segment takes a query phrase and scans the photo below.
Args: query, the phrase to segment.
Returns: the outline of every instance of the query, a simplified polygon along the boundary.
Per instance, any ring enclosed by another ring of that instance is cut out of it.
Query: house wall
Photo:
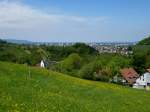
[[[136,81],[136,84],[144,86],[144,85],[147,86],[147,83],[150,83],[150,73],[144,73],[143,75],[139,77]]]
[[[43,61],[41,61],[40,66],[43,68],[45,68],[45,66]]]
[[[136,83],[139,85],[144,85],[142,86],[146,85],[146,79],[145,81],[144,75],[140,76],[136,81]]]
[[[147,83],[150,83],[150,73],[148,72],[144,74],[144,77]]]

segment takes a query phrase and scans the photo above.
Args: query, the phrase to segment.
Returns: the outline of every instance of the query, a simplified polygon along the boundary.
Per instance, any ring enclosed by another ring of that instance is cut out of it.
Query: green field
[[[135,90],[131,88],[124,87],[112,84],[99,82],[89,81],[71,77],[66,75],[61,74],[38,68],[31,68],[31,76],[29,76],[29,70],[27,66],[3,62],[0,62],[0,112],[150,112],[150,92],[141,90]]]

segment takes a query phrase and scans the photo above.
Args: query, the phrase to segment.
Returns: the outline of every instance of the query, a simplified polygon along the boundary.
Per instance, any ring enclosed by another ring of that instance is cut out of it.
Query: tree
[[[120,56],[115,56],[115,58],[114,56],[108,64],[107,64],[106,68],[111,71],[111,75],[112,77],[118,74],[119,74],[121,68],[130,67],[131,65],[131,60],[127,58]]]
[[[92,80],[93,78],[93,71],[94,73],[93,67],[93,63],[90,63],[82,67],[80,71],[79,72],[79,76],[84,79],[88,79]]]
[[[80,77],[86,79],[95,80],[108,81],[109,79],[109,70],[108,72],[105,68],[105,66],[103,66],[103,62],[100,60],[96,60],[98,59],[95,60],[92,62],[82,67],[80,71],[79,70]]]
[[[146,45],[136,45],[133,50],[134,51],[133,56],[133,64],[134,68],[138,71],[137,72],[141,74],[145,72],[145,68],[146,69],[150,67],[150,46]]]
[[[148,37],[140,41],[137,45],[150,45],[150,37]]]
[[[71,54],[65,59],[56,65],[56,70],[58,70],[64,73],[66,73],[72,75],[76,74],[76,72],[73,72],[80,69],[83,63],[82,58],[76,53],[72,53],[74,54]]]

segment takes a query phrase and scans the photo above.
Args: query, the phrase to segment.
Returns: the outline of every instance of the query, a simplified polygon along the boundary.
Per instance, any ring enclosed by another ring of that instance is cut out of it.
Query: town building
[[[141,89],[145,89],[149,90],[150,88],[150,69],[147,69],[147,72],[145,73],[137,79],[135,84],[133,84],[133,88]]]

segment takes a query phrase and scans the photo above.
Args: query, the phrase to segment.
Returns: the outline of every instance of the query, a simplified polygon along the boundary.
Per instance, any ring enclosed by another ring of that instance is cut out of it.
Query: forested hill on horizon
[[[150,37],[149,37],[147,38],[146,38],[142,40],[137,44],[139,45],[150,45]]]
[[[147,40],[150,38],[147,38],[145,42],[145,39],[141,41],[136,45],[128,46],[127,50],[132,53],[133,51],[133,54],[129,55],[124,55],[126,56],[116,53],[100,53],[94,48],[87,45],[83,43],[77,43],[73,45],[67,46],[56,46],[38,45],[38,46],[30,44],[31,45],[15,44],[8,43],[5,41],[1,40],[0,49],[0,60],[3,61],[13,62],[22,64],[26,64],[32,66],[37,66],[40,62],[41,60],[45,60],[48,66],[46,67],[49,69],[63,73],[74,76],[87,79],[94,80],[100,80],[107,81],[115,75],[120,73],[120,69],[127,67],[133,67],[140,74],[144,73],[146,69],[150,67],[150,50],[148,46],[138,45],[142,42],[143,43],[149,44]],[[95,77],[94,73],[96,72],[99,74],[106,74]],[[119,59],[119,64],[118,62]]]

